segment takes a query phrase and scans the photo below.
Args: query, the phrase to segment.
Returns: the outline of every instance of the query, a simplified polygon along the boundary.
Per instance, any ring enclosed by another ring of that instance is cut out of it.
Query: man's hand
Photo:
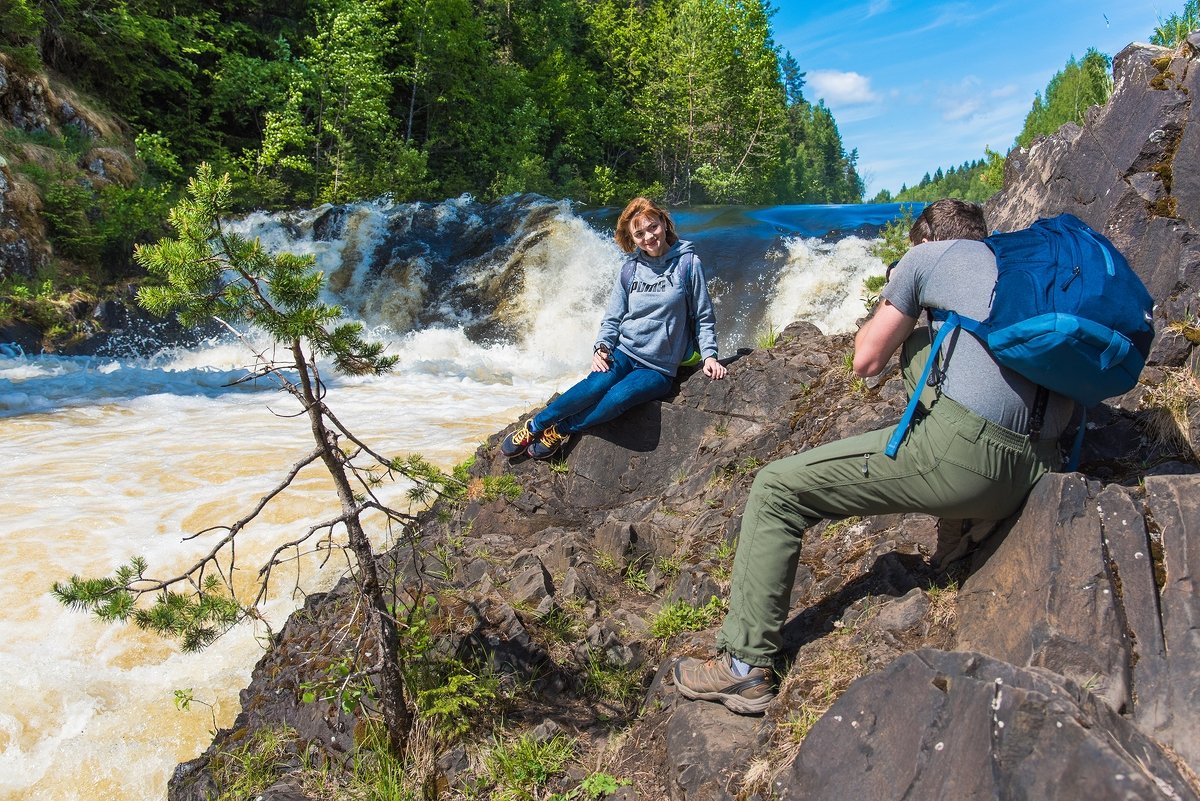
[[[886,300],[881,300],[877,306],[875,312],[856,334],[853,368],[856,375],[863,377],[875,376],[882,372],[891,357],[914,329],[918,318],[906,316],[896,307]]]

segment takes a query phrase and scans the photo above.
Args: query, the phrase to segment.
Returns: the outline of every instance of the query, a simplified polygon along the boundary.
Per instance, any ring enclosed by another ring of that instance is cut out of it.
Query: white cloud
[[[857,105],[876,102],[880,97],[871,89],[870,79],[856,72],[844,72],[828,70],[810,71],[807,76],[807,83],[816,97],[824,99],[829,107]]]
[[[973,117],[981,108],[983,104],[979,98],[972,97],[950,102],[946,102],[942,104],[942,119],[947,122],[952,122]]]
[[[867,15],[868,18],[890,11],[892,6],[891,0],[872,0],[869,5]]]
[[[981,79],[973,75],[963,77],[957,84],[945,84],[939,88],[934,103],[940,113],[941,119],[945,122],[969,121],[988,116],[994,107],[992,102],[985,103],[985,98],[1000,98],[1011,94],[1010,86],[997,89],[986,89]]]

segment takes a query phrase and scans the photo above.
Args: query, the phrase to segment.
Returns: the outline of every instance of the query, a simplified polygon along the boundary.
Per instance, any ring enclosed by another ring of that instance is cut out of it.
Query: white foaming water
[[[209,742],[214,721],[202,704],[182,713],[173,707],[173,690],[193,687],[197,699],[212,704],[217,725],[229,725],[238,711],[237,694],[261,653],[251,626],[239,627],[202,654],[182,654],[176,646],[130,627],[106,625],[60,606],[48,593],[54,580],[106,574],[135,554],[147,558],[152,576],[172,576],[213,543],[212,535],[182,544],[183,535],[237,519],[309,449],[305,420],[276,416],[296,412],[291,397],[267,388],[223,389],[221,384],[243,373],[230,364],[247,360],[244,349],[224,346],[180,353],[162,364],[0,357],[0,385],[5,404],[0,422],[0,460],[5,514],[0,523],[0,680],[7,689],[0,707],[0,799],[161,799],[174,764],[198,755]],[[505,372],[520,360],[516,354],[474,348],[451,332],[421,332],[423,358],[403,358],[394,375],[332,382],[330,404],[346,424],[389,456],[417,452],[446,468],[465,457],[486,437],[553,392],[554,383],[546,380],[513,381]],[[239,540],[242,566],[254,569],[274,544],[332,513],[337,503],[319,469],[305,469],[295,490],[279,500]],[[268,620],[278,627],[300,600],[287,591],[290,574],[266,608]],[[304,581],[308,592],[327,587],[338,575],[332,571]],[[385,495],[397,502],[405,488],[397,485]],[[441,338],[454,346],[432,347]]]
[[[812,322],[826,334],[846,333],[855,329],[855,321],[865,316],[867,312],[862,294],[864,281],[871,276],[884,273],[880,259],[867,251],[873,240],[849,237],[833,243],[814,238],[790,238],[785,240],[786,258],[768,308],[768,320],[777,332],[793,321],[802,319]]]

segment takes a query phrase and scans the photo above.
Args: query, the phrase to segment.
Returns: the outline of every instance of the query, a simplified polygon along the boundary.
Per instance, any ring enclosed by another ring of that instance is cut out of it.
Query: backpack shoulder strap
[[[946,323],[952,314],[955,318],[955,324],[980,338],[986,346],[986,327],[985,323],[949,310],[944,309],[928,308],[928,312],[931,320]]]
[[[962,318],[955,312],[943,310],[931,310],[931,315],[936,311],[935,319],[943,319],[943,323],[931,345],[928,358],[907,405],[906,409],[888,441],[884,452],[889,458],[894,458],[911,424],[919,402],[922,388],[926,383],[942,344],[949,333],[961,325]]]
[[[636,260],[631,257],[625,260],[622,267],[620,275],[620,281],[625,294],[629,293],[633,275],[636,268]]]
[[[680,257],[678,268],[678,272],[685,296],[689,319],[694,317],[695,313],[692,307],[693,302],[689,284],[691,276],[691,271],[695,257],[693,253],[689,251]]]

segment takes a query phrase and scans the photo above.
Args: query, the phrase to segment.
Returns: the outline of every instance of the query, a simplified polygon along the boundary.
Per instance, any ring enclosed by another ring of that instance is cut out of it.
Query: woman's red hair
[[[643,214],[649,214],[658,218],[665,230],[664,239],[668,247],[674,245],[679,239],[673,222],[668,213],[652,201],[644,197],[637,197],[630,201],[621,213],[618,220],[615,233],[616,241],[623,251],[628,253],[634,251],[636,244],[633,239],[630,229],[630,225],[635,218]]]

